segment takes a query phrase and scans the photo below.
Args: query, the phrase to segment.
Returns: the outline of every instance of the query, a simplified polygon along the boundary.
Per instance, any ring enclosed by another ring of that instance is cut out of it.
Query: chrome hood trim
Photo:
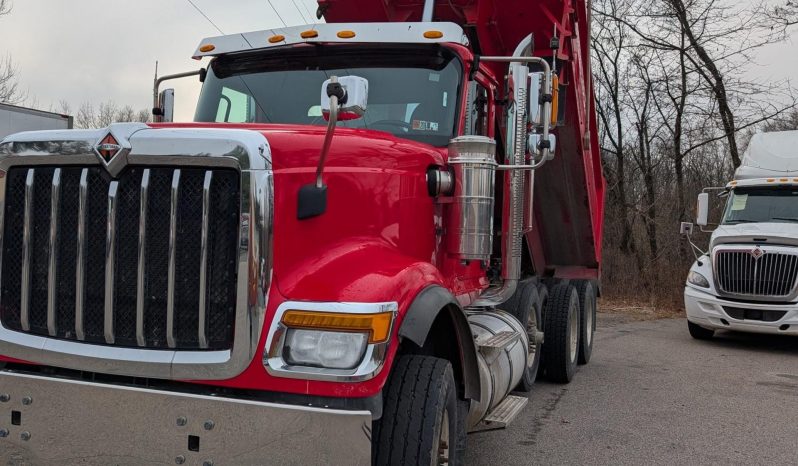
[[[762,223],[747,223],[732,225],[722,225],[716,228],[711,237],[710,250],[722,245],[745,244],[775,245],[798,246],[798,223],[772,222],[764,222]]]
[[[240,172],[241,200],[234,341],[231,350],[189,351],[129,348],[62,340],[13,331],[0,326],[0,354],[33,363],[110,374],[171,379],[217,380],[232,378],[241,373],[255,357],[263,327],[272,270],[273,182],[272,161],[269,143],[261,133],[243,129],[195,128],[152,128],[142,123],[121,123],[105,129],[25,132],[9,136],[0,143],[0,176],[14,165],[34,166],[103,165],[96,148],[100,140],[110,133],[114,135],[124,152],[117,155],[120,165],[221,167],[234,168]],[[0,242],[2,238],[2,219],[5,203],[5,176],[0,178]]]

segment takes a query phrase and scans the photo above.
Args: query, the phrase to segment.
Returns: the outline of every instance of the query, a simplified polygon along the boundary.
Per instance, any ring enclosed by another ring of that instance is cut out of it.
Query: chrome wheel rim
[[[585,316],[585,326],[586,332],[585,339],[586,347],[589,347],[592,343],[593,330],[594,308],[592,301],[591,301],[589,306],[587,306]]]
[[[450,438],[449,421],[448,410],[444,409],[440,431],[438,442],[437,456],[433,458],[432,464],[441,466],[449,464],[449,456]]]
[[[579,324],[578,319],[579,312],[577,306],[572,306],[569,327],[569,340],[570,358],[572,363],[575,360],[578,347]]]
[[[528,338],[528,350],[527,367],[531,369],[534,365],[534,361],[537,350],[537,342],[536,344],[538,328],[537,323],[536,309],[532,308],[526,326],[526,330]]]

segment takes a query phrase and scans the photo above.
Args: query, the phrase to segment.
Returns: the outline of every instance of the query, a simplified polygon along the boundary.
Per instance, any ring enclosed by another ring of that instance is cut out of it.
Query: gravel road
[[[685,319],[667,319],[625,323],[615,315],[600,314],[592,361],[580,368],[570,385],[557,385],[539,381],[529,396],[531,402],[507,430],[476,433],[468,436],[467,465],[588,464],[592,465],[687,464],[795,464],[798,460],[798,338],[719,332],[713,341],[701,342],[690,338]]]

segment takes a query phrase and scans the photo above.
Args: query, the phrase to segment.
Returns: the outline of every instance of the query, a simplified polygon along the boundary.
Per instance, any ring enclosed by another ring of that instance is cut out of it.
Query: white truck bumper
[[[773,334],[798,335],[798,304],[771,304],[745,303],[726,300],[688,286],[684,290],[685,307],[688,321],[709,329],[722,329],[746,332]],[[757,317],[764,312],[773,311],[785,314],[777,320],[771,322],[763,320],[734,318],[723,307],[745,310]]]
[[[230,465],[300,464],[304,465],[339,464],[371,464],[371,413],[367,411],[350,411],[314,408],[104,384],[0,371],[0,462],[10,464],[51,465],[75,464],[88,465]]]

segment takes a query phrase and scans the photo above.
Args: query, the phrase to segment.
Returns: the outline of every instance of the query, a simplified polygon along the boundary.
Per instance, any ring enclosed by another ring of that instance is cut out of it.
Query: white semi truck
[[[25,131],[46,130],[72,129],[73,125],[73,117],[65,115],[12,105],[3,103],[0,103],[0,140],[12,134]]]
[[[689,273],[684,292],[685,306],[690,334],[697,339],[710,339],[716,330],[730,330],[761,333],[798,335],[798,131],[755,134],[733,179],[723,188],[707,188],[698,197],[696,222],[705,232],[708,225],[710,192],[718,193],[727,199],[721,220],[712,233],[708,251],[699,254]],[[682,224],[682,232],[688,234],[692,231],[692,224]]]

